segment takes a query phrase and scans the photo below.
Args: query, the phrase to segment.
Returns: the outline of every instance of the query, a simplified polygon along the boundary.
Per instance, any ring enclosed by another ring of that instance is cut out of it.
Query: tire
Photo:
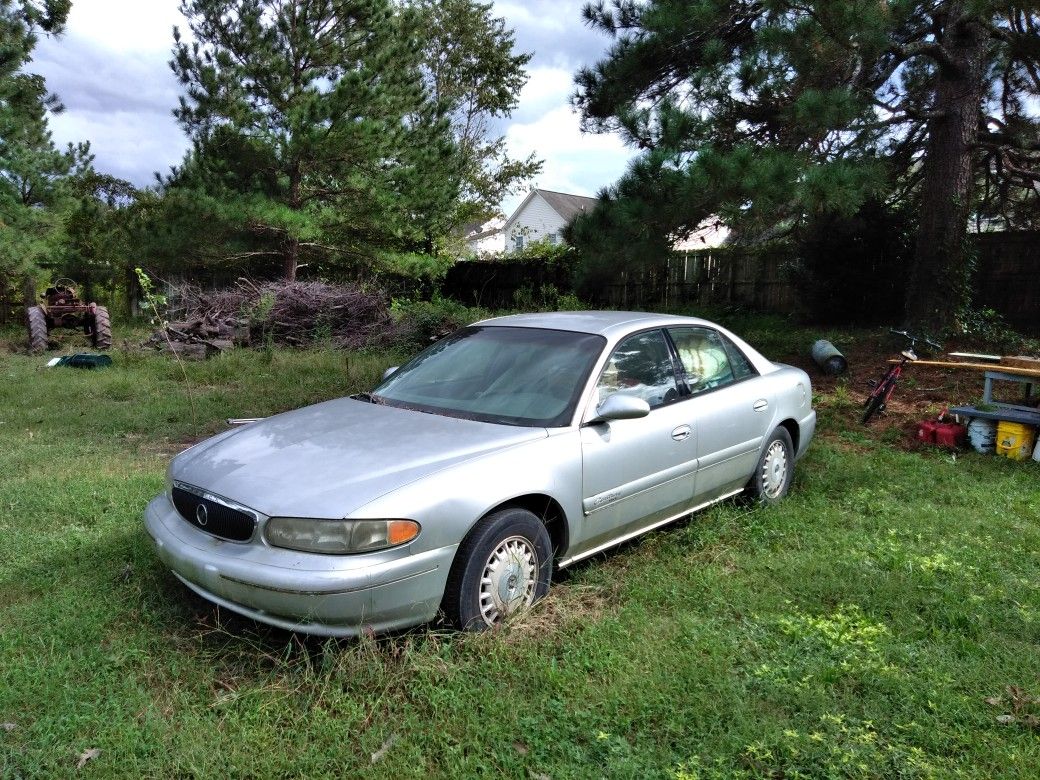
[[[544,597],[548,590],[553,564],[551,541],[545,526],[537,516],[525,509],[509,508],[490,514],[478,522],[459,547],[446,584],[442,610],[447,620],[456,627],[468,631],[485,631]]]
[[[97,306],[95,312],[93,325],[91,330],[92,344],[96,349],[105,350],[111,349],[112,341],[110,317],[107,308],[102,306]]]
[[[794,459],[794,447],[789,432],[782,426],[775,429],[768,439],[747,488],[747,495],[759,504],[773,505],[780,502],[788,493],[793,475]]]
[[[884,410],[886,406],[883,392],[869,398],[865,406],[865,410],[862,417],[861,423],[865,425],[877,413]]]
[[[38,306],[27,308],[27,325],[29,341],[29,348],[31,353],[38,354],[44,352],[48,346],[48,331],[45,313],[42,308]]]

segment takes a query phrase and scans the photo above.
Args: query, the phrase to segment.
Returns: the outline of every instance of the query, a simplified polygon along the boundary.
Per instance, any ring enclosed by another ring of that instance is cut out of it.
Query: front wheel
[[[774,430],[767,441],[754,473],[747,487],[747,493],[754,500],[763,504],[776,504],[787,495],[793,475],[794,451],[792,440],[788,431],[781,426]]]
[[[865,425],[876,413],[882,411],[886,408],[885,397],[885,393],[879,393],[869,397],[866,406],[861,422]]]
[[[30,352],[37,354],[44,352],[47,348],[48,344],[48,330],[46,316],[42,308],[38,306],[34,306],[27,309],[26,313]]]
[[[551,542],[545,526],[537,516],[527,510],[512,508],[496,512],[480,520],[460,546],[448,577],[442,608],[447,619],[462,630],[482,631],[499,624],[509,617],[531,606],[547,594],[552,568],[552,553]]]

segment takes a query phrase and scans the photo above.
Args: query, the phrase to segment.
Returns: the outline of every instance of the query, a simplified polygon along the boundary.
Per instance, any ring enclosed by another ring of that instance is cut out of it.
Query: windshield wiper
[[[358,400],[375,404],[380,405],[384,403],[383,399],[370,393],[364,392],[351,396],[352,399]]]

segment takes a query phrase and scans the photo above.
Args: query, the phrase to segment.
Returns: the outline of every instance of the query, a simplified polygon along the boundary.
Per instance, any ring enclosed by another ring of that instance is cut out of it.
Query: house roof
[[[477,241],[496,234],[502,232],[504,225],[504,220],[500,217],[496,217],[482,223],[468,223],[464,228],[465,231],[463,235],[464,239],[468,242]]]
[[[555,211],[568,223],[579,214],[593,209],[597,202],[595,198],[540,189],[534,191],[542,196]]]
[[[597,199],[589,197],[541,189],[532,189],[522,202],[507,219],[504,226],[506,230],[536,195],[541,196],[548,204],[566,223],[570,223],[578,214],[592,210],[597,203]]]

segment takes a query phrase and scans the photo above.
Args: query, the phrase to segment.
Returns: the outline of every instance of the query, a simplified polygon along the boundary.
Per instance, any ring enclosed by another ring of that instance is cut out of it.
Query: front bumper
[[[243,544],[221,540],[193,527],[181,518],[165,493],[149,503],[144,514],[145,528],[152,539],[159,556],[181,582],[206,599],[252,619],[294,631],[327,636],[355,636],[369,630],[379,632],[420,624],[435,618],[440,603],[457,544],[409,555],[406,548],[364,555],[342,556],[310,554],[270,547],[259,541]]]

